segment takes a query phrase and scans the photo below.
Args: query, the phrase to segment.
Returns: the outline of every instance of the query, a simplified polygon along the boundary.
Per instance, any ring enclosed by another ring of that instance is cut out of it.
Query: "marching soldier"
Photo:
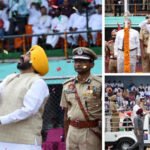
[[[117,73],[117,58],[114,57],[114,45],[117,32],[117,30],[113,29],[115,30],[112,30],[111,34],[112,38],[113,39],[107,42],[106,43],[106,48],[105,46],[106,53],[107,57],[106,55],[106,59],[110,60],[109,61],[108,69],[109,73]]]
[[[116,100],[116,95],[114,95],[110,97],[111,105],[110,103],[111,117],[112,124],[111,122],[112,126],[112,131],[115,132],[119,131],[119,121],[120,123],[119,112],[116,110],[119,109],[119,106],[116,102],[117,98]]]
[[[75,70],[78,73],[77,77],[71,79],[67,81],[63,84],[63,88],[61,101],[60,105],[65,108],[64,125],[65,133],[66,145],[66,149],[69,150],[76,150],[74,149],[83,150],[101,150],[101,130],[100,126],[101,114],[101,89],[102,87],[101,78],[90,74],[90,70],[94,67],[94,62],[97,58],[96,54],[90,49],[88,48],[83,47],[79,47],[73,50],[73,58],[75,62],[74,66]]]

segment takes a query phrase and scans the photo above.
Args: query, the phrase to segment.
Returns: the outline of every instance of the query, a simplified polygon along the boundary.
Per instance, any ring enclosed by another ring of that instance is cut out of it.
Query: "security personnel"
[[[67,81],[63,84],[63,89],[62,93],[61,104],[60,105],[65,108],[64,124],[66,141],[66,149],[69,150],[76,150],[74,149],[83,150],[101,150],[101,129],[100,125],[101,115],[101,91],[102,85],[101,78],[90,74],[90,70],[94,67],[94,62],[97,58],[96,54],[90,49],[85,47],[79,47],[75,49],[74,48],[73,53],[74,67],[76,72],[78,73],[77,77],[71,79]]]
[[[111,128],[112,126],[112,131],[115,132],[119,131],[119,121],[120,123],[119,112],[116,110],[120,107],[119,106],[116,102],[117,98],[116,100],[116,95],[114,95],[110,97],[111,104],[110,105],[111,115],[111,119],[112,123],[110,124],[112,124]]]
[[[117,59],[118,58],[114,57],[114,45],[117,32],[117,30],[113,29],[115,30],[112,30],[111,34],[112,38],[113,39],[107,42],[106,43],[105,52],[106,50],[106,58],[108,58],[109,62],[109,64],[108,69],[109,73],[117,73]]]
[[[149,68],[150,64],[150,54],[147,53],[148,42],[149,38],[149,32],[145,29],[141,29],[140,32],[140,43],[141,47],[142,59],[142,66],[143,72],[146,72],[144,73],[149,72],[150,72],[150,66]]]

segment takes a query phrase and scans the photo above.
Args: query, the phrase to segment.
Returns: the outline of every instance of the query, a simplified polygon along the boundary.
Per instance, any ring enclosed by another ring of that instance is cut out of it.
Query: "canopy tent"
[[[75,76],[76,74],[76,72],[74,70],[74,65],[73,60],[69,59],[67,60],[50,60],[49,63],[49,69],[50,67],[48,74],[46,76],[42,77],[46,80],[47,84],[60,84],[69,78]],[[17,63],[0,63],[0,80],[2,80],[8,75],[12,73],[17,72],[19,73],[19,71],[16,66],[17,66]],[[94,67],[91,71],[91,73],[97,75],[101,76],[102,72],[102,60],[100,56],[95,62],[95,66]]]

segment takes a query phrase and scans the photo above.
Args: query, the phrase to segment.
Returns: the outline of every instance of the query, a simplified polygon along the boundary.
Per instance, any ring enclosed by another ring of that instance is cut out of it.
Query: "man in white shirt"
[[[93,30],[102,30],[102,9],[101,5],[97,5],[97,7],[98,13],[94,14],[90,17],[89,23],[89,27]],[[92,36],[92,41],[94,45],[96,45],[96,41],[97,35],[98,32],[91,32]]]
[[[41,17],[40,5],[36,3],[31,3],[29,10],[28,24],[37,25],[40,17]]]
[[[56,17],[52,19],[51,30],[50,29],[49,33],[53,33],[64,32],[67,28],[68,21],[68,17],[64,15],[61,15],[61,10],[58,6],[58,8],[55,8],[55,13]],[[51,35],[47,36],[46,44],[49,45],[50,45],[54,48],[58,42],[60,37],[63,38],[64,38],[64,34],[58,34],[54,35]]]
[[[47,10],[45,6],[41,7],[41,14],[42,16],[38,18],[38,20],[37,25],[36,23],[33,27],[33,34],[45,34],[49,32],[52,20],[52,18],[48,15],[47,14]],[[32,46],[36,45],[38,42],[38,36],[33,36],[32,39]]]
[[[129,44],[130,54],[129,52],[130,58],[130,71],[131,73],[135,73],[136,71],[136,64],[137,58],[139,59],[141,55],[140,47],[139,34],[137,31],[131,28],[131,20],[128,19],[129,36]],[[124,29],[123,29],[119,31],[118,30],[117,34],[114,47],[114,54],[117,59],[117,72],[119,73],[123,73],[124,71],[124,43],[123,45],[124,41]]]
[[[46,55],[43,49],[39,45],[35,45],[25,54],[21,56],[20,62],[18,63],[17,67],[20,71],[20,73],[14,73],[6,77],[0,85],[0,150],[42,150],[41,147],[42,137],[41,139],[42,120],[42,116],[44,105],[49,95],[49,91],[47,86],[44,80],[40,76],[46,75],[49,69],[48,60]]]
[[[137,111],[140,107],[141,101],[138,99],[136,102],[136,104],[133,108],[133,115],[134,117],[138,115],[136,113]]]
[[[86,28],[87,23],[86,20],[86,14],[81,12],[76,11],[78,12],[74,13],[70,16],[67,28],[69,32],[77,32],[84,31],[88,30]],[[81,36],[86,42],[88,41],[87,37],[87,33],[77,33],[73,34],[68,34],[68,39],[67,39],[70,44],[73,45],[77,46],[78,44],[78,37]]]

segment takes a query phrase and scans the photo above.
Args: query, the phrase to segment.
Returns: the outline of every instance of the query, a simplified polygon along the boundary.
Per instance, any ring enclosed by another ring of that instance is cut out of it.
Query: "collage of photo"
[[[150,0],[0,0],[0,150],[150,150],[150,38]]]
[[[150,150],[150,106],[149,108],[150,100],[150,87],[149,83],[150,77],[150,50],[150,43],[149,39],[150,33],[150,16],[149,12],[150,8],[150,0],[105,0],[104,11],[104,29],[105,33],[104,38],[104,62],[105,66],[104,73],[105,71],[104,84],[104,113],[105,111],[104,120],[104,150]]]

